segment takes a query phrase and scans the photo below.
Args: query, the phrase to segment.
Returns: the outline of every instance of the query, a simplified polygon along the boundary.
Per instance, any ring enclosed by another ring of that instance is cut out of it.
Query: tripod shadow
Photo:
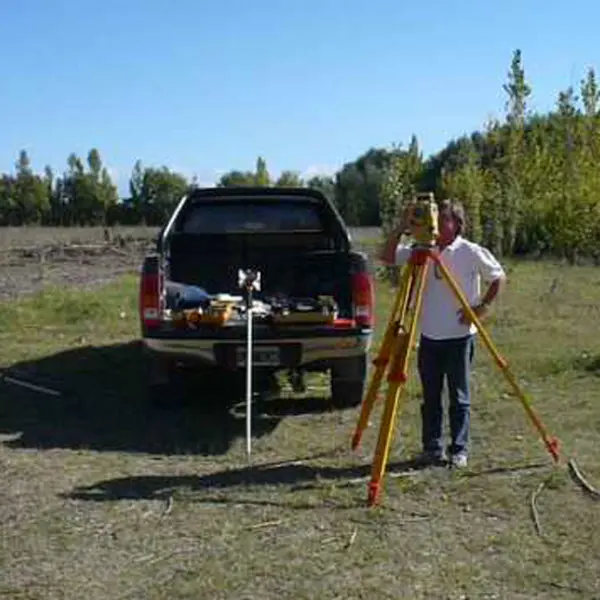
[[[164,500],[177,493],[186,490],[186,499],[196,502],[234,504],[244,503],[263,505],[282,506],[284,503],[258,497],[254,499],[241,499],[232,495],[230,491],[241,488],[264,486],[289,486],[290,492],[321,488],[334,481],[341,488],[345,479],[348,486],[354,484],[356,479],[366,479],[370,476],[371,464],[338,467],[299,464],[300,461],[315,459],[335,454],[337,450],[298,460],[263,464],[233,470],[229,469],[201,476],[191,475],[173,476],[149,475],[118,478],[100,481],[88,486],[78,487],[65,496],[69,499],[98,502],[107,502],[123,500]],[[419,470],[420,466],[413,461],[403,461],[389,465],[388,473],[400,473]],[[294,504],[294,508],[315,508],[311,505]],[[227,495],[218,493],[227,490]]]
[[[226,453],[236,438],[245,436],[245,412],[231,410],[236,402],[222,380],[211,382],[199,389],[191,388],[186,402],[180,402],[175,389],[168,408],[154,406],[148,400],[146,392],[147,369],[139,342],[98,347],[79,347],[35,360],[22,362],[10,369],[11,376],[62,392],[59,397],[16,386],[6,381],[0,384],[2,399],[0,403],[0,434],[14,439],[3,442],[7,447],[45,449],[60,448],[171,454],[217,455]],[[258,438],[274,432],[284,415],[262,409],[259,401],[253,409],[253,437]],[[311,411],[327,410],[328,399],[307,399],[293,403],[282,399],[281,404],[287,403],[286,414],[302,412],[304,401]],[[271,400],[271,407],[277,406],[277,400]]]

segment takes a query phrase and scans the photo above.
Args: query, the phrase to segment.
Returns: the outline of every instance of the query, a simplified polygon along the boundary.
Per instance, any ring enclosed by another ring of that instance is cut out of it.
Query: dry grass
[[[565,467],[555,469],[517,400],[507,394],[508,386],[479,343],[474,378],[473,451],[469,470],[460,475],[442,468],[407,472],[404,463],[418,448],[418,386],[413,374],[406,409],[398,422],[381,507],[365,508],[368,477],[379,411],[356,456],[348,450],[358,411],[330,411],[322,381],[315,380],[308,399],[284,400],[256,408],[252,465],[245,458],[243,407],[227,412],[218,408],[219,391],[199,393],[194,404],[169,410],[150,409],[144,402],[135,313],[135,278],[127,278],[93,294],[57,290],[0,307],[0,362],[45,385],[64,391],[60,399],[3,384],[0,388],[0,465],[4,483],[0,492],[0,596],[31,599],[204,598],[345,598],[591,598],[600,596],[600,539],[595,533],[600,507],[571,482]],[[600,275],[594,268],[571,268],[529,263],[513,265],[510,284],[489,326],[500,350],[511,360],[520,382],[533,396],[537,410],[592,482],[600,483],[598,377],[600,370],[600,343],[596,329]],[[542,535],[537,534],[530,512],[530,498],[542,482],[546,483],[536,502]],[[380,331],[393,297],[383,285],[379,288]],[[548,291],[557,277],[556,292]]]
[[[15,247],[32,247],[53,244],[75,244],[98,243],[104,241],[104,227],[51,227],[25,226],[23,227],[0,227],[0,249]],[[118,226],[109,228],[112,233],[127,238],[144,239],[142,238],[152,239],[158,232],[158,228],[138,226],[134,227]]]
[[[51,227],[25,226],[23,227],[0,227],[0,250],[15,247],[30,247],[58,243],[68,243],[75,244],[96,243],[104,241],[104,227]],[[159,227],[131,226],[116,226],[109,229],[113,236],[119,235],[124,238],[143,239],[154,239],[159,231]],[[349,229],[356,242],[370,241],[378,238],[380,229],[376,227],[358,227]]]
[[[151,249],[154,236],[151,229],[139,228],[124,228],[112,230],[112,239],[105,240],[103,228],[0,228],[0,300],[10,300],[43,290],[49,285],[87,287],[106,283],[123,274],[134,272],[138,269],[146,252]]]

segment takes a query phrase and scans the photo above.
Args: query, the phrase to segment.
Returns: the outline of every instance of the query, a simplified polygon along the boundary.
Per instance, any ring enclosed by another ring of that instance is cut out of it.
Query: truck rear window
[[[286,232],[321,232],[323,229],[318,206],[309,202],[236,202],[224,201],[220,204],[218,200],[206,203],[196,202],[186,211],[179,229],[182,233],[200,234]]]

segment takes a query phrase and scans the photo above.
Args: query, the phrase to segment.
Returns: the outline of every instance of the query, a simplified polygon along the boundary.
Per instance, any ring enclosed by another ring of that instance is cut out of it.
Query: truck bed
[[[359,258],[353,253],[332,249],[313,249],[312,236],[308,239],[301,235],[295,237],[292,244],[278,236],[222,236],[216,235],[201,237],[175,233],[171,242],[171,251],[168,269],[168,280],[178,283],[199,286],[211,294],[239,294],[238,269],[253,269],[261,272],[261,290],[254,295],[258,299],[268,299],[271,295],[294,298],[315,298],[321,295],[333,297],[338,305],[341,317],[351,318],[352,302],[351,275]]]

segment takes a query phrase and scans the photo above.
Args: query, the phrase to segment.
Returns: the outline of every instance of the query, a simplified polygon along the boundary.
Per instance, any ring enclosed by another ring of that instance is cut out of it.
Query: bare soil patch
[[[152,249],[157,232],[150,228],[109,229],[99,228],[23,228],[0,228],[0,300],[14,299],[22,295],[35,293],[48,286],[72,286],[87,287],[106,283],[126,273],[134,272],[138,269],[145,254]]]

